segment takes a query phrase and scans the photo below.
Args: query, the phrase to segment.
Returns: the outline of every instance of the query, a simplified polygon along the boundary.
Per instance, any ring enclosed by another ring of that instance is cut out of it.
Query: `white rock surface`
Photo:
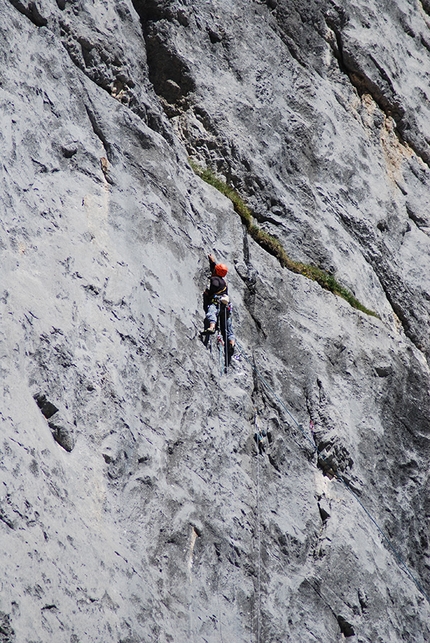
[[[430,357],[429,123],[430,5],[427,1],[294,1],[82,0],[5,0],[0,25],[1,272],[0,293],[1,461],[0,525],[2,576],[0,586],[0,641],[4,643],[271,642],[423,643],[430,639],[429,515]],[[380,318],[361,313],[311,280],[287,270],[246,235],[230,201],[193,174],[186,155],[217,172],[237,189],[264,229],[279,237],[292,259],[316,265],[331,273]],[[199,339],[203,316],[201,294],[206,284],[208,251],[227,263],[239,347],[228,373],[220,375],[218,355],[205,350]],[[259,452],[254,434],[265,435]]]

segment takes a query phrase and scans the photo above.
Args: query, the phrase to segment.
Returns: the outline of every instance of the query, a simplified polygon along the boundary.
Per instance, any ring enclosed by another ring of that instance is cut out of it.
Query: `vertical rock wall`
[[[114,1],[4,0],[0,27],[1,257],[0,309],[2,404],[0,523],[2,570],[0,589],[0,639],[6,643],[110,641],[115,643],[205,641],[424,642],[430,638],[428,497],[429,425],[429,172],[428,90],[430,9],[427,2],[358,2],[130,0]],[[260,227],[278,238],[293,260],[320,266],[379,316],[366,315],[304,276],[287,270],[247,234],[230,200],[195,176],[188,155],[236,188]],[[206,351],[199,340],[209,250],[228,264],[238,348],[228,373],[223,375],[217,350]]]

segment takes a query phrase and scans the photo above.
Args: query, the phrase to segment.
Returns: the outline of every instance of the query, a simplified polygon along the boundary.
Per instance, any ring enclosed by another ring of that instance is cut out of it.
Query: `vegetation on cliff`
[[[293,272],[300,274],[316,282],[322,287],[346,300],[352,307],[372,316],[379,317],[376,313],[363,305],[348,289],[343,286],[331,275],[319,267],[294,260],[288,255],[279,239],[263,229],[255,223],[255,219],[250,209],[236,191],[224,181],[219,178],[209,168],[202,168],[191,159],[189,159],[190,164],[195,173],[206,182],[211,185],[232,201],[235,212],[239,215],[249,234],[262,248],[277,258],[282,266]]]

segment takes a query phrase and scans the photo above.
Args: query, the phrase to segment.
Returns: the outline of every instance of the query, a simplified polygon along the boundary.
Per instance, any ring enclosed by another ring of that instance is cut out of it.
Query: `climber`
[[[234,353],[235,338],[232,327],[231,312],[231,304],[228,295],[228,288],[225,279],[228,269],[226,265],[221,263],[216,263],[214,255],[210,254],[208,256],[211,274],[209,287],[205,291],[203,295],[203,299],[205,314],[205,334],[211,334],[215,333],[218,324],[222,337],[227,339],[228,345],[228,352],[230,356]]]

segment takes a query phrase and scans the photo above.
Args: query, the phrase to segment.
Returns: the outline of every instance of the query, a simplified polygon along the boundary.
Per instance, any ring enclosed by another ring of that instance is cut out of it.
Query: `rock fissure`
[[[337,214],[345,225],[349,233],[351,233],[362,243],[363,253],[366,260],[372,267],[378,277],[380,283],[388,302],[396,316],[399,320],[406,335],[419,351],[427,357],[428,350],[423,339],[422,327],[420,323],[415,323],[420,320],[413,310],[407,310],[404,302],[408,301],[409,297],[404,287],[387,260],[382,246],[377,253],[368,248],[367,237],[375,235],[367,226],[363,226],[361,230],[355,226],[349,214],[342,210],[337,210]],[[353,205],[358,209],[358,204]]]
[[[420,136],[417,132],[417,126],[413,115],[404,108],[399,97],[396,93],[392,80],[375,56],[369,53],[369,59],[373,64],[389,91],[383,90],[364,70],[358,61],[357,55],[349,52],[345,47],[340,29],[332,22],[327,22],[328,26],[334,31],[336,40],[337,48],[332,48],[340,69],[346,75],[360,96],[368,93],[386,116],[393,119],[395,123],[394,131],[401,145],[410,147],[423,162],[430,168],[430,151],[425,141],[420,141]]]
[[[146,49],[149,79],[168,117],[176,116],[188,106],[188,97],[196,88],[192,73],[186,60],[172,46],[172,42],[169,38],[170,33],[168,26],[171,20],[177,15],[167,2],[165,7],[161,3],[138,0],[132,0],[135,9],[140,18]]]
[[[162,112],[146,101],[136,95],[136,83],[133,79],[127,63],[121,61],[123,50],[105,52],[103,47],[96,39],[95,44],[85,36],[81,36],[71,28],[70,21],[59,19],[59,25],[62,45],[73,63],[86,77],[134,113],[150,128],[161,135],[171,144],[173,143],[172,134],[161,116]]]
[[[92,107],[85,105],[85,107],[92,129],[94,133],[101,142],[105,151],[108,161],[112,162],[115,158],[113,147],[109,142],[97,117]],[[101,160],[102,168],[104,175],[107,171],[107,167]]]

